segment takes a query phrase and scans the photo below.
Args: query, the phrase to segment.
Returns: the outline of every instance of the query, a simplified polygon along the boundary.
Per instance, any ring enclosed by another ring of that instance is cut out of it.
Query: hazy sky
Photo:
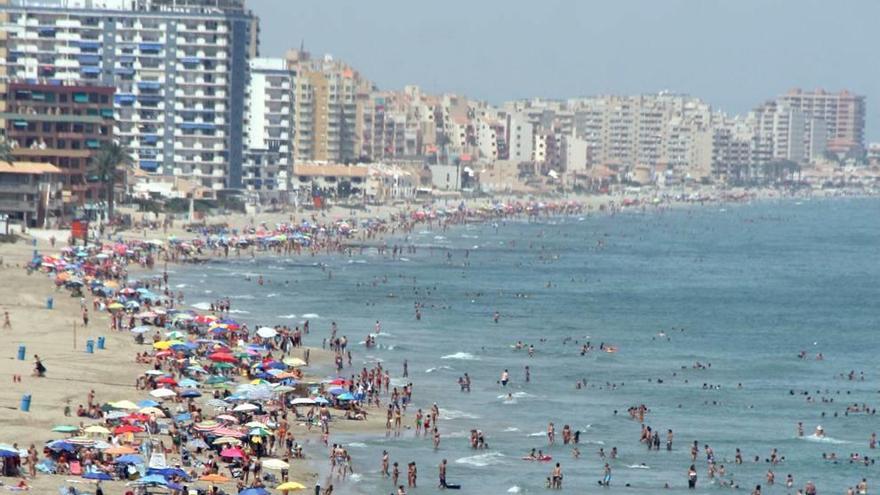
[[[430,92],[456,92],[497,103],[509,99],[536,96],[559,98],[606,93],[631,94],[667,90],[692,94],[729,113],[742,113],[791,87],[838,89],[846,88],[868,97],[868,139],[880,141],[880,125],[876,122],[880,108],[880,66],[878,62],[880,1],[870,0],[481,0],[248,0],[261,19],[262,56],[281,56],[288,47],[298,47],[302,39],[313,54],[329,53],[348,62],[385,90],[416,83]]]

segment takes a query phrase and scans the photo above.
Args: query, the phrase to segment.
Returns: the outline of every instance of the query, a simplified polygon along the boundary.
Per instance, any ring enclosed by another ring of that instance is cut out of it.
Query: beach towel
[[[82,467],[79,461],[71,461],[69,464],[70,474],[73,475],[82,475]]]

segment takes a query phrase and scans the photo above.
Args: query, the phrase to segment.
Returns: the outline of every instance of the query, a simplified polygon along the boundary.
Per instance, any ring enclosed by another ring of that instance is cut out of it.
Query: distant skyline
[[[316,2],[281,0],[249,0],[249,4],[261,20],[261,56],[282,56],[287,49],[300,47],[301,40],[313,55],[331,54],[348,62],[383,89],[399,89],[411,83],[433,93],[452,92],[497,103],[507,100],[533,97],[560,98],[606,94],[656,93],[663,90],[694,95],[731,114],[742,114],[791,88],[839,90],[846,89],[867,96],[866,141],[880,141],[880,69],[874,60],[878,37],[873,25],[880,16],[880,2],[812,0],[610,0],[601,2],[569,0],[445,0],[441,2],[415,2],[404,0],[335,0]]]

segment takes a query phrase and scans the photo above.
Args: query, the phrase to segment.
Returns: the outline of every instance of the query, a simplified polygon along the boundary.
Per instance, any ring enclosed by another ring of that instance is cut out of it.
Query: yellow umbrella
[[[110,430],[102,426],[98,425],[93,425],[85,428],[83,431],[89,434],[101,434],[105,435],[110,433]]]
[[[287,469],[289,468],[289,464],[279,459],[265,459],[263,462],[263,467],[270,469],[276,470]]]
[[[121,309],[125,307],[121,304],[117,302],[116,302],[107,306],[107,308],[112,310]]]
[[[240,445],[243,443],[239,439],[232,437],[221,437],[214,440],[211,444],[218,445],[230,444],[235,445]]]
[[[287,491],[291,491],[302,490],[306,488],[305,486],[297,482],[289,481],[277,486],[275,490]]]

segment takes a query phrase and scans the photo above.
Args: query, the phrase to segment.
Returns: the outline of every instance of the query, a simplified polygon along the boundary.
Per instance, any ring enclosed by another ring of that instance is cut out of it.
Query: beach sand
[[[90,295],[85,295],[90,314],[89,326],[83,328],[79,298],[71,297],[65,289],[56,291],[52,276],[37,272],[28,275],[23,266],[31,260],[35,248],[30,242],[0,243],[0,322],[4,311],[9,311],[12,329],[0,329],[0,338],[4,344],[0,356],[0,432],[0,442],[26,448],[33,443],[40,451],[45,442],[66,436],[50,430],[57,425],[90,426],[98,421],[74,416],[77,406],[86,403],[89,391],[94,389],[98,403],[121,400],[137,401],[148,397],[145,391],[135,390],[135,381],[149,366],[135,363],[134,354],[148,348],[134,343],[131,333],[111,331],[106,313],[93,312]],[[370,434],[384,431],[384,412],[370,407],[368,421],[348,421],[340,419],[333,423],[333,432]],[[314,484],[317,474],[312,462],[325,462],[324,457],[291,462],[290,479],[307,485]],[[28,480],[34,493],[54,493],[68,478],[80,483],[86,481],[75,477],[38,474],[36,480]],[[320,441],[318,428],[308,432],[304,425],[294,423],[293,432],[309,454],[310,448]],[[333,358],[332,352],[320,349],[310,349],[312,365],[329,365]],[[47,232],[39,232],[36,248],[42,253],[57,253],[59,245],[54,250],[49,245]],[[38,354],[48,370],[44,378],[32,377],[34,354]],[[106,339],[106,349],[86,353],[86,341],[101,336]],[[24,394],[31,394],[30,412],[18,410]],[[122,493],[123,482],[105,482],[111,493]],[[17,360],[19,345],[26,346],[25,360]],[[71,417],[64,417],[64,406],[68,401],[73,412]],[[47,309],[47,300],[52,297],[54,309]],[[21,375],[21,383],[13,383],[13,375]],[[7,485],[16,483],[14,479],[3,478]]]

